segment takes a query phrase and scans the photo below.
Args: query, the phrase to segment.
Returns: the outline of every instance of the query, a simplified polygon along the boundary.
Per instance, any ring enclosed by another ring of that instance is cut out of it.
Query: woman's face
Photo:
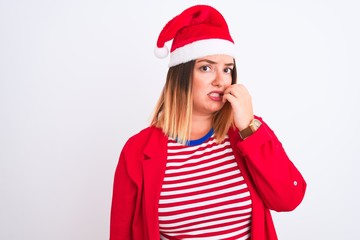
[[[234,61],[233,57],[226,55],[212,55],[207,57],[196,59],[193,74],[192,96],[193,100],[193,115],[209,115],[214,113],[218,111],[222,108],[224,104],[223,99],[223,94],[226,88],[230,86],[232,82],[232,72],[234,68]]]

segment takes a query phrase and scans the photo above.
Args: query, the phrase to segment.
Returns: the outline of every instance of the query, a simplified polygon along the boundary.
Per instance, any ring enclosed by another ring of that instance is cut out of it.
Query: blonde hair
[[[162,129],[163,133],[176,140],[180,143],[185,144],[190,140],[190,136],[192,113],[192,107],[193,103],[192,96],[192,75],[195,64],[195,60],[184,63],[171,67],[170,67],[168,71],[165,85],[158,101],[155,107],[153,116],[151,121],[151,125]],[[222,109],[215,113],[214,112],[213,125],[215,139],[219,142],[223,141],[229,129],[233,124],[233,114],[231,106],[229,102],[226,102]],[[236,66],[235,64],[232,74],[232,84],[236,83]]]

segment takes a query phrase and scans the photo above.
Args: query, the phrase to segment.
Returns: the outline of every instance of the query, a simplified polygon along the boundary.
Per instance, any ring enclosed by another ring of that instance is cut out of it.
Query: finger
[[[231,87],[227,87],[229,88],[225,89],[224,94],[225,95],[229,94],[233,96],[235,96],[235,89]]]
[[[233,92],[229,91],[230,92],[224,93],[223,98],[223,102],[229,101],[231,103],[235,101],[236,99],[236,98]]]

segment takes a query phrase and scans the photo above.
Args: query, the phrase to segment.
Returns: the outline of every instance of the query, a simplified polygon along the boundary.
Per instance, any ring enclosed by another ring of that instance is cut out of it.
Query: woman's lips
[[[222,101],[222,98],[224,94],[223,93],[223,92],[222,92],[215,91],[211,92],[208,94],[209,98],[215,101]]]

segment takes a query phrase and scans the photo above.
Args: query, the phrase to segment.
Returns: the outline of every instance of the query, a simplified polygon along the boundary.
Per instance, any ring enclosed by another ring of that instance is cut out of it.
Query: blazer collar
[[[167,136],[163,133],[161,129],[154,127],[150,127],[150,135],[144,149],[144,154],[145,159],[151,159],[155,157],[166,157],[167,151]]]

